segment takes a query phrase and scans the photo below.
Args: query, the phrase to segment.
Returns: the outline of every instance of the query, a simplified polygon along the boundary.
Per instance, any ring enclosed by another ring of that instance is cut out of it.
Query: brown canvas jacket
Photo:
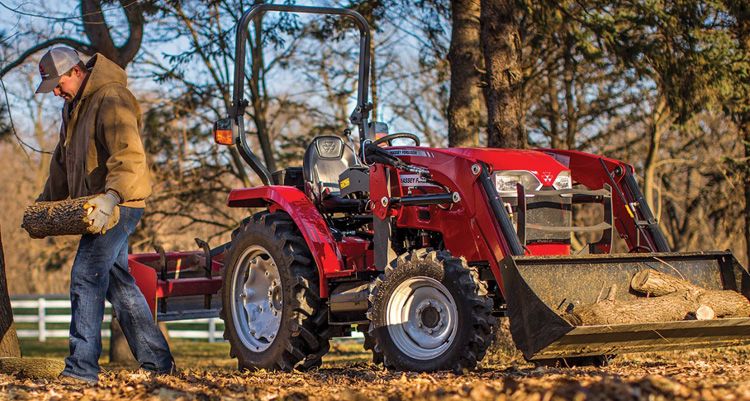
[[[151,178],[140,136],[141,112],[135,97],[127,88],[127,75],[123,69],[100,54],[96,54],[87,64],[90,69],[88,78],[78,101],[65,103],[60,134],[60,141],[54,151],[50,165],[50,174],[38,201],[52,201],[98,194],[113,189],[122,197],[122,206],[143,208],[145,200],[151,193]]]

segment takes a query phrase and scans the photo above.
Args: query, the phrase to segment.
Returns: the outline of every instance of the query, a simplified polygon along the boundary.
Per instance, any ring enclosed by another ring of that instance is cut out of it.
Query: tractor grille
[[[557,243],[570,244],[570,232],[554,232],[535,229],[528,226],[535,225],[549,227],[571,228],[572,222],[572,199],[569,197],[562,197],[558,194],[543,195],[538,193],[535,196],[526,198],[526,243]],[[503,200],[509,203],[513,206],[513,222],[517,229],[519,209],[517,199],[508,197]]]

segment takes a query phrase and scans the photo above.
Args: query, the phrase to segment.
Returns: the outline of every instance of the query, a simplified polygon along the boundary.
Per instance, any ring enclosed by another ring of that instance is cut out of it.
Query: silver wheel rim
[[[272,344],[278,333],[282,317],[283,296],[279,271],[274,260],[266,249],[257,244],[246,249],[239,258],[233,274],[231,291],[232,307],[232,315],[236,330],[244,346],[254,352],[261,352],[265,350]]]
[[[416,360],[430,360],[442,355],[450,346],[455,338],[458,324],[457,318],[458,314],[454,298],[443,284],[430,277],[419,276],[411,278],[401,283],[394,291],[387,303],[386,324],[391,338],[395,346],[406,355]]]

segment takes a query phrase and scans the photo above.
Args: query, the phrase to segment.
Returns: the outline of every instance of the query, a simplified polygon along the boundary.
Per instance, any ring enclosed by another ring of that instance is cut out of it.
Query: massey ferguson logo
[[[331,153],[335,151],[336,149],[336,143],[333,141],[321,141],[321,146],[322,150],[326,153]]]
[[[551,184],[553,179],[551,172],[542,172],[541,177],[542,175],[542,179],[545,184]]]

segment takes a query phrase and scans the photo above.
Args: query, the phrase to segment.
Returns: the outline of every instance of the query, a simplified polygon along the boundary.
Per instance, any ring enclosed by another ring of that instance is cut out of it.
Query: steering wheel
[[[397,133],[389,134],[385,136],[371,142],[372,144],[377,146],[385,142],[387,142],[389,146],[392,146],[392,141],[396,139],[405,138],[410,139],[415,142],[415,146],[420,146],[420,142],[419,138],[415,135],[411,133],[405,132],[399,132]]]

